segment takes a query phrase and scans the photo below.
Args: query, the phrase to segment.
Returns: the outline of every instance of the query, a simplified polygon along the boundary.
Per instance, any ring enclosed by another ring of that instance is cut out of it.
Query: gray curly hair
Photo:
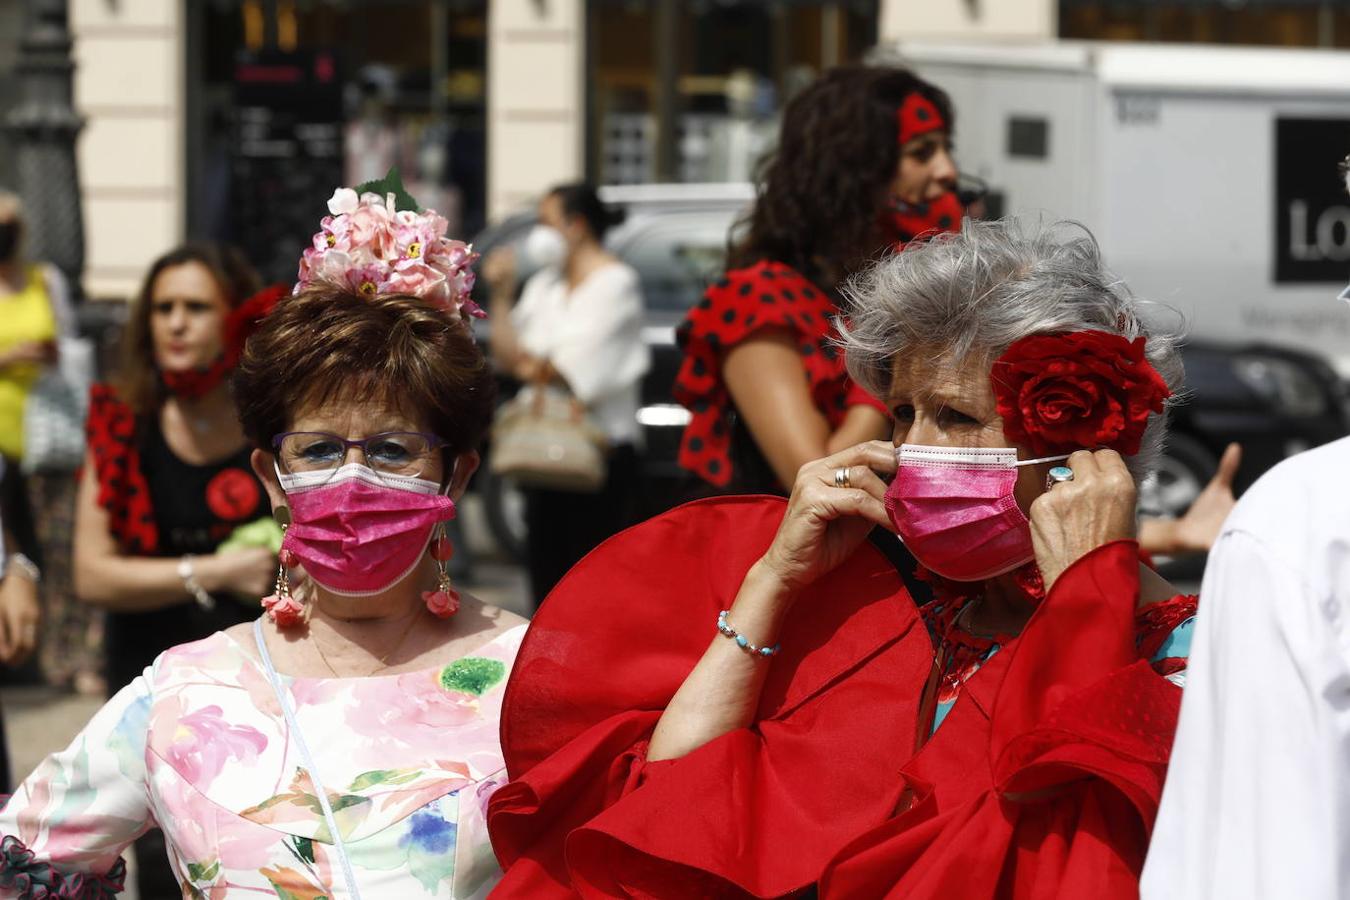
[[[1125,285],[1104,268],[1098,243],[1084,226],[1073,222],[1042,223],[1007,219],[996,221],[966,221],[959,233],[943,234],[879,261],[850,279],[844,287],[849,322],[839,327],[849,372],[855,380],[879,398],[888,396],[895,360],[925,353],[937,364],[979,365],[989,369],[1014,341],[1033,334],[1094,330],[1110,332],[1127,338],[1146,337],[1146,356],[1173,391],[1173,403],[1181,388],[1183,369],[1178,348],[1180,331],[1144,322],[1145,302],[1134,298]],[[1133,475],[1140,480],[1153,470],[1165,439],[1166,413],[1150,417],[1138,454],[1126,460]]]

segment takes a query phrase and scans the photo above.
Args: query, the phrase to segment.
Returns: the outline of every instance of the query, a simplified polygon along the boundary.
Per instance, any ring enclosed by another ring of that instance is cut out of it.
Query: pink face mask
[[[418,566],[436,524],[455,517],[455,505],[436,482],[412,477],[380,475],[362,464],[347,464],[332,473],[277,474],[290,506],[292,522],[285,534],[283,549],[292,550],[311,579],[332,593],[351,597],[378,594],[407,577]]]
[[[1014,494],[1019,467],[1067,459],[1066,455],[1019,462],[1015,448],[948,448],[903,444],[896,452],[899,468],[884,497],[886,508],[904,543],[922,565],[939,575],[955,581],[978,581],[1011,571],[1034,559],[1029,521],[1017,505]]]

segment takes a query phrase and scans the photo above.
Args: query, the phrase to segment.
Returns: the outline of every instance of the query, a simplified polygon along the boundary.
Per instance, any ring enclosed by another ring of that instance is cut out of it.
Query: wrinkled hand
[[[1236,504],[1232,486],[1241,462],[1242,452],[1240,444],[1230,443],[1222,456],[1215,474],[1184,515],[1175,522],[1174,533],[1177,553],[1193,553],[1206,552],[1211,548],[1219,533],[1224,522]]]
[[[20,573],[11,572],[0,581],[0,663],[9,666],[19,666],[31,655],[37,644],[40,613],[37,584]]]
[[[882,501],[888,486],[881,476],[892,476],[896,470],[894,447],[887,441],[870,441],[807,464],[799,470],[784,517],[772,544],[761,560],[765,568],[790,592],[809,584],[847,559],[876,525],[895,531]],[[835,470],[848,466],[851,488],[836,487],[834,479]]]
[[[1071,564],[1094,549],[1116,540],[1134,538],[1136,530],[1135,512],[1136,485],[1121,456],[1113,450],[1076,451],[1066,463],[1075,473],[1072,481],[1054,485],[1031,504],[1029,515],[1036,560],[1041,570],[1047,591]]]
[[[488,254],[483,260],[480,271],[483,278],[494,291],[499,291],[514,284],[517,277],[517,265],[515,249],[509,246],[504,246],[497,249]]]

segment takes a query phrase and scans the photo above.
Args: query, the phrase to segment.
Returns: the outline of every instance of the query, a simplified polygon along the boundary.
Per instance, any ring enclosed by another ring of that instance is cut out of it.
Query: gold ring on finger
[[[840,467],[835,470],[834,475],[834,483],[836,487],[843,488],[851,488],[850,467]]]

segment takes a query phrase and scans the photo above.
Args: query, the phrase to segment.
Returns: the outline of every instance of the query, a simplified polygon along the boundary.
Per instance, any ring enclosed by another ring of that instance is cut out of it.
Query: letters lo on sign
[[[1275,125],[1273,239],[1274,281],[1278,283],[1345,283],[1350,262],[1350,201],[1338,166],[1350,144],[1350,118],[1276,118]]]

